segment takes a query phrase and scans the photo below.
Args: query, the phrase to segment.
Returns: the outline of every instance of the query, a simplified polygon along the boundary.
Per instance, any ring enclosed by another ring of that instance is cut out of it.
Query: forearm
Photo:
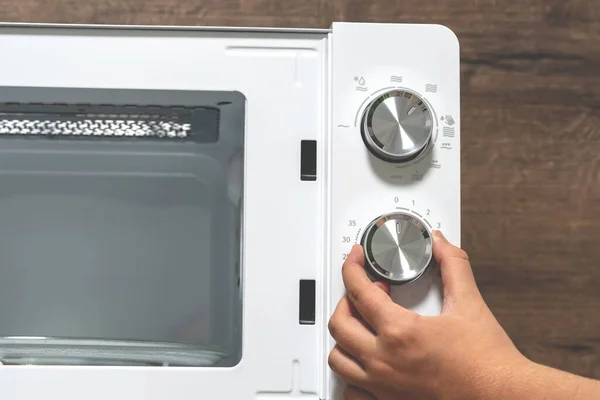
[[[498,384],[494,394],[484,400],[582,400],[600,400],[600,382],[582,377],[530,362],[527,362],[521,369],[513,372],[510,378],[503,383]]]

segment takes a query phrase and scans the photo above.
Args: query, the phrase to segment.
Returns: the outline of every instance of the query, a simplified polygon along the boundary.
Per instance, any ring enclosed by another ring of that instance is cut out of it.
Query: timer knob
[[[385,161],[396,163],[408,162],[414,159],[424,152],[431,142],[433,130],[433,122],[432,113],[428,106],[421,97],[414,93],[406,90],[393,90],[379,96],[370,103],[365,110],[362,121],[361,131],[363,140],[366,146],[373,155]]]
[[[430,230],[417,216],[404,212],[394,212],[379,217],[371,222],[365,229],[361,242],[365,255],[365,266],[372,279],[383,280],[396,285],[413,282],[421,277],[430,265],[434,263],[433,252],[433,243]]]

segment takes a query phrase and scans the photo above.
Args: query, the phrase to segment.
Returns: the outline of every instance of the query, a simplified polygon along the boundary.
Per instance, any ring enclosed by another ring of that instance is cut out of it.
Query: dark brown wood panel
[[[519,348],[533,360],[590,377],[600,378],[600,4],[595,0],[304,0],[300,1],[264,0],[0,0],[0,19],[6,21],[133,24],[328,27],[332,21],[414,22],[446,24],[456,32],[461,42],[462,55],[463,165],[463,246],[470,254],[484,296]]]

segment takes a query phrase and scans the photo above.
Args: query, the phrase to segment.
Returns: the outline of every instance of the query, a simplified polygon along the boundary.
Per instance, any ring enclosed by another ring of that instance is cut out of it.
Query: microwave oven
[[[200,27],[114,26],[3,23],[0,27],[0,389],[2,400],[51,398],[100,400],[217,399],[254,400],[339,398],[343,384],[327,366],[328,353],[334,344],[327,330],[328,319],[344,291],[340,268],[353,243],[364,247],[369,275],[393,283],[392,296],[397,303],[428,316],[441,312],[442,296],[438,266],[432,260],[431,231],[440,228],[453,243],[460,244],[460,99],[459,42],[450,29],[434,24],[334,23],[330,29],[288,29]]]

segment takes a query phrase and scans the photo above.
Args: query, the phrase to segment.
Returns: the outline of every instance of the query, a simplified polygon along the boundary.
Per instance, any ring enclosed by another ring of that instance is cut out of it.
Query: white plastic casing
[[[455,35],[445,27],[428,25],[334,23],[331,30],[285,30],[281,29],[118,27],[6,24],[0,26],[0,86],[26,86],[240,91],[247,98],[242,271],[243,303],[243,351],[241,363],[231,368],[0,366],[0,393],[3,400],[30,400],[46,398],[102,400],[109,399],[147,400],[170,399],[326,399],[339,397],[339,382],[327,367],[327,355],[333,343],[327,331],[327,320],[344,291],[341,276],[342,257],[360,237],[360,229],[377,216],[401,207],[423,215],[434,229],[439,227],[454,244],[460,244],[460,155],[459,48]],[[436,142],[427,156],[408,166],[395,166],[373,158],[362,143],[359,129],[361,113],[370,98],[390,87],[406,87],[423,95],[436,114]],[[437,314],[442,301],[435,270],[415,283],[394,289],[397,301],[423,314]],[[314,325],[298,324],[298,283],[300,279],[316,279],[316,320]],[[299,180],[300,140],[318,141],[317,182]]]
[[[375,24],[366,25],[336,24],[333,29],[332,50],[332,127],[330,142],[330,210],[331,232],[329,315],[344,292],[341,269],[344,258],[354,243],[359,243],[363,229],[374,219],[383,214],[399,210],[415,214],[425,221],[430,229],[440,229],[452,243],[460,246],[460,104],[459,45],[456,36],[446,27],[435,25],[397,25]],[[432,148],[421,157],[408,164],[393,164],[380,160],[369,153],[360,137],[361,117],[366,106],[379,95],[395,88],[404,88],[416,93],[423,98],[433,112],[435,122]],[[442,290],[437,268],[429,269],[417,282],[392,288],[392,298],[398,303],[423,315],[437,315],[441,311]],[[341,382],[331,373],[326,391],[334,398],[341,398]],[[335,345],[330,337],[330,349]]]

